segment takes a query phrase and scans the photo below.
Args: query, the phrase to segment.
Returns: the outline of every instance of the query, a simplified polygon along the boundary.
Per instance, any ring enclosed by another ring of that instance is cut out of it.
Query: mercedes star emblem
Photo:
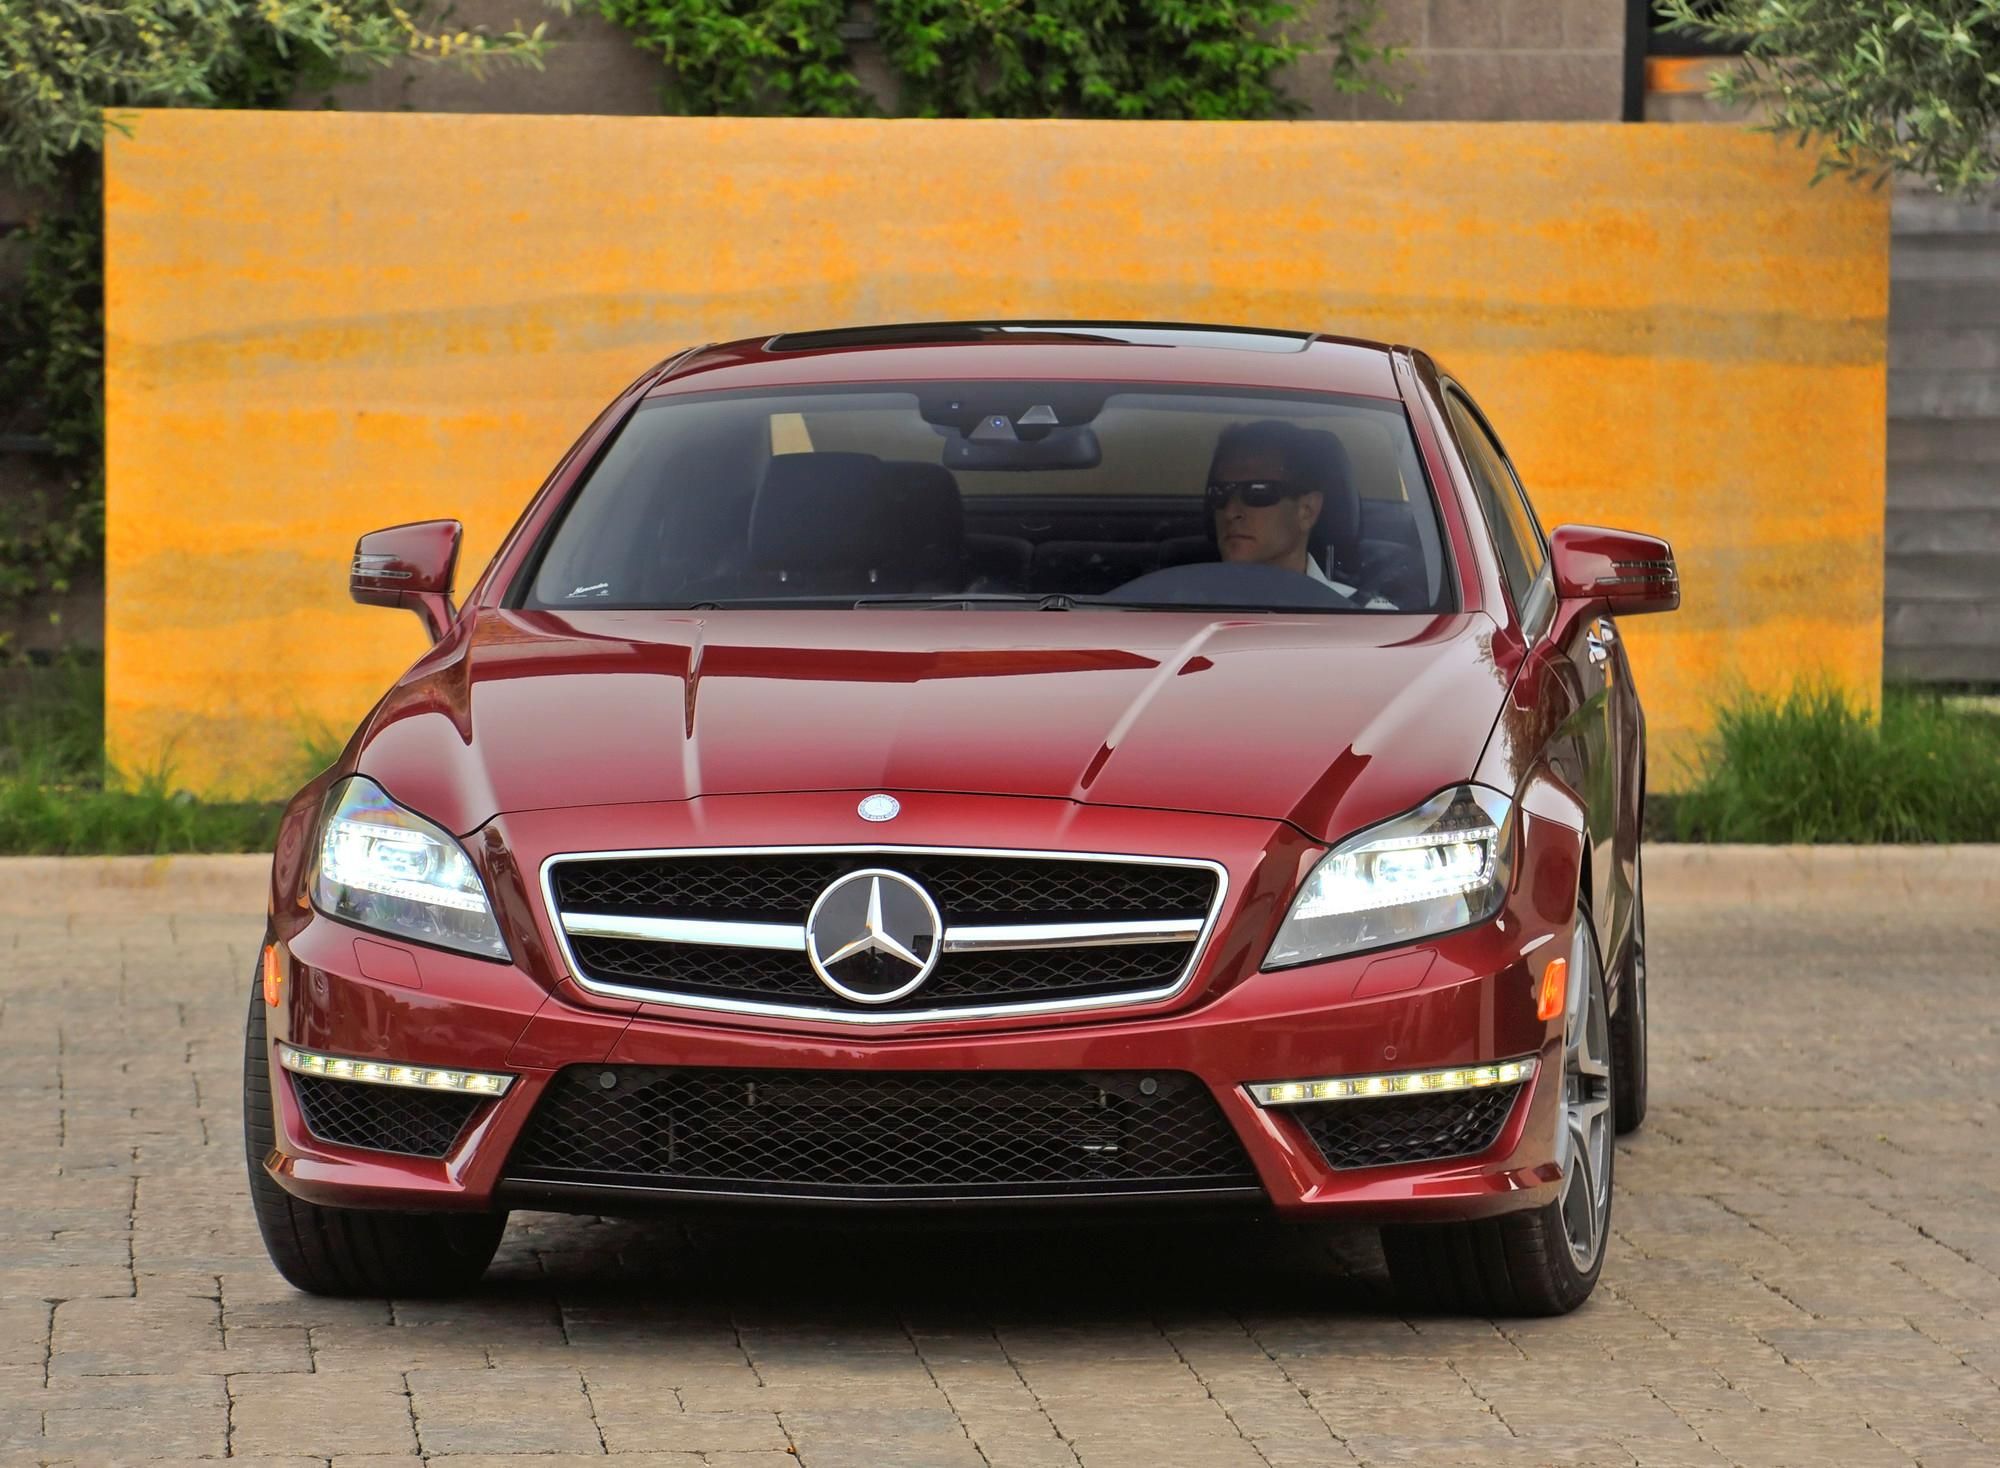
[[[885,869],[863,869],[839,878],[821,893],[806,919],[806,949],[809,963],[822,982],[833,992],[858,1004],[881,1005],[900,999],[915,991],[933,971],[940,957],[943,923],[938,908],[924,888],[900,873]]]
[[[900,813],[900,802],[892,796],[882,793],[877,793],[864,798],[858,806],[858,814],[865,820],[872,822],[884,822],[894,818]]]

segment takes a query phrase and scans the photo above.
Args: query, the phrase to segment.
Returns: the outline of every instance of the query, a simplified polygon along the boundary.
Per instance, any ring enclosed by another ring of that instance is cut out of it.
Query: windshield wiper
[[[1165,602],[1089,599],[1080,604],[1085,609],[1169,611],[1224,613],[1290,614],[1294,613],[1315,614],[1346,609],[1319,605],[1302,607],[1254,604],[1233,604],[1202,602]]]
[[[968,592],[964,593],[887,593],[855,597],[844,595],[812,595],[727,598],[663,605],[657,609],[701,611],[791,607],[945,609],[969,610],[981,607],[1015,607],[1045,611],[1131,610],[1230,613],[1320,613],[1347,609],[1317,605],[1300,607],[1194,602],[1120,600],[1061,592],[1032,593]]]
[[[864,596],[853,600],[853,607],[946,607],[969,609],[981,606],[1021,606],[1047,611],[1133,610],[1232,613],[1318,613],[1345,609],[1318,605],[1299,607],[1198,602],[1127,600],[1061,592],[1041,593],[979,593],[917,593]]]
[[[1032,606],[1039,610],[1066,611],[1074,609],[1080,604],[1068,593],[978,593],[920,593],[872,595],[855,598],[852,602],[853,607],[952,607],[963,609],[984,605],[1017,605]]]

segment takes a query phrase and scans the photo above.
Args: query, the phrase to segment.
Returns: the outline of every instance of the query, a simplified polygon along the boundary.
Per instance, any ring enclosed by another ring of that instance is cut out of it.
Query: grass
[[[1746,697],[1718,710],[1716,730],[1696,783],[1672,800],[1661,826],[1670,839],[1716,842],[1813,843],[2000,842],[2000,716],[1989,701],[1953,699],[1925,690],[1891,687],[1885,691],[1879,721],[1834,688],[1804,686],[1781,701]]]
[[[101,659],[73,655],[48,665],[0,670],[0,854],[158,854],[182,852],[253,852],[271,849],[281,805],[261,802],[204,802],[174,788],[166,768],[130,777],[108,768],[103,755]]]

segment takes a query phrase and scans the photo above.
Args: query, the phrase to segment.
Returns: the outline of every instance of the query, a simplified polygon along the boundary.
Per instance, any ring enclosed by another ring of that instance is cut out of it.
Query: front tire
[[[275,1142],[269,1057],[261,987],[253,982],[245,1045],[243,1111],[246,1158],[253,1206],[267,1253],[282,1276],[296,1288],[319,1295],[412,1297],[464,1292],[476,1284],[494,1255],[506,1224],[506,1214],[425,1214],[331,1208],[292,1197],[270,1177],[263,1164]]]
[[[1615,1072],[1602,971],[1587,909],[1579,907],[1571,956],[1572,992],[1566,1017],[1556,1153],[1564,1177],[1559,1198],[1539,1208],[1488,1219],[1383,1228],[1383,1250],[1397,1291],[1419,1308],[1503,1316],[1544,1316],[1568,1313],[1589,1297],[1600,1275],[1608,1240],[1614,1155],[1612,1118]]]
[[[1622,975],[1620,1009],[1611,1021],[1616,1131],[1620,1136],[1635,1131],[1646,1117],[1648,1104],[1648,1024],[1643,863],[1635,863],[1633,927]]]

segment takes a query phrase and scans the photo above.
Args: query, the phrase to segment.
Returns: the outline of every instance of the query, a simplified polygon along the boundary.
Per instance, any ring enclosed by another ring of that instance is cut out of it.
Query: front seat
[[[1335,580],[1351,581],[1359,558],[1361,534],[1361,510],[1350,457],[1342,439],[1331,430],[1304,430],[1300,436],[1311,444],[1313,481],[1322,488],[1323,506],[1308,541],[1309,551]]]
[[[750,581],[767,595],[866,594],[877,586],[882,571],[894,567],[898,551],[887,532],[880,489],[882,461],[874,455],[848,452],[814,452],[778,455],[770,460],[751,512],[749,538]]]
[[[886,524],[885,546],[892,548],[892,560],[878,570],[884,590],[894,592],[956,592],[965,588],[967,552],[963,504],[956,477],[942,465],[902,460],[881,463],[880,505]]]

